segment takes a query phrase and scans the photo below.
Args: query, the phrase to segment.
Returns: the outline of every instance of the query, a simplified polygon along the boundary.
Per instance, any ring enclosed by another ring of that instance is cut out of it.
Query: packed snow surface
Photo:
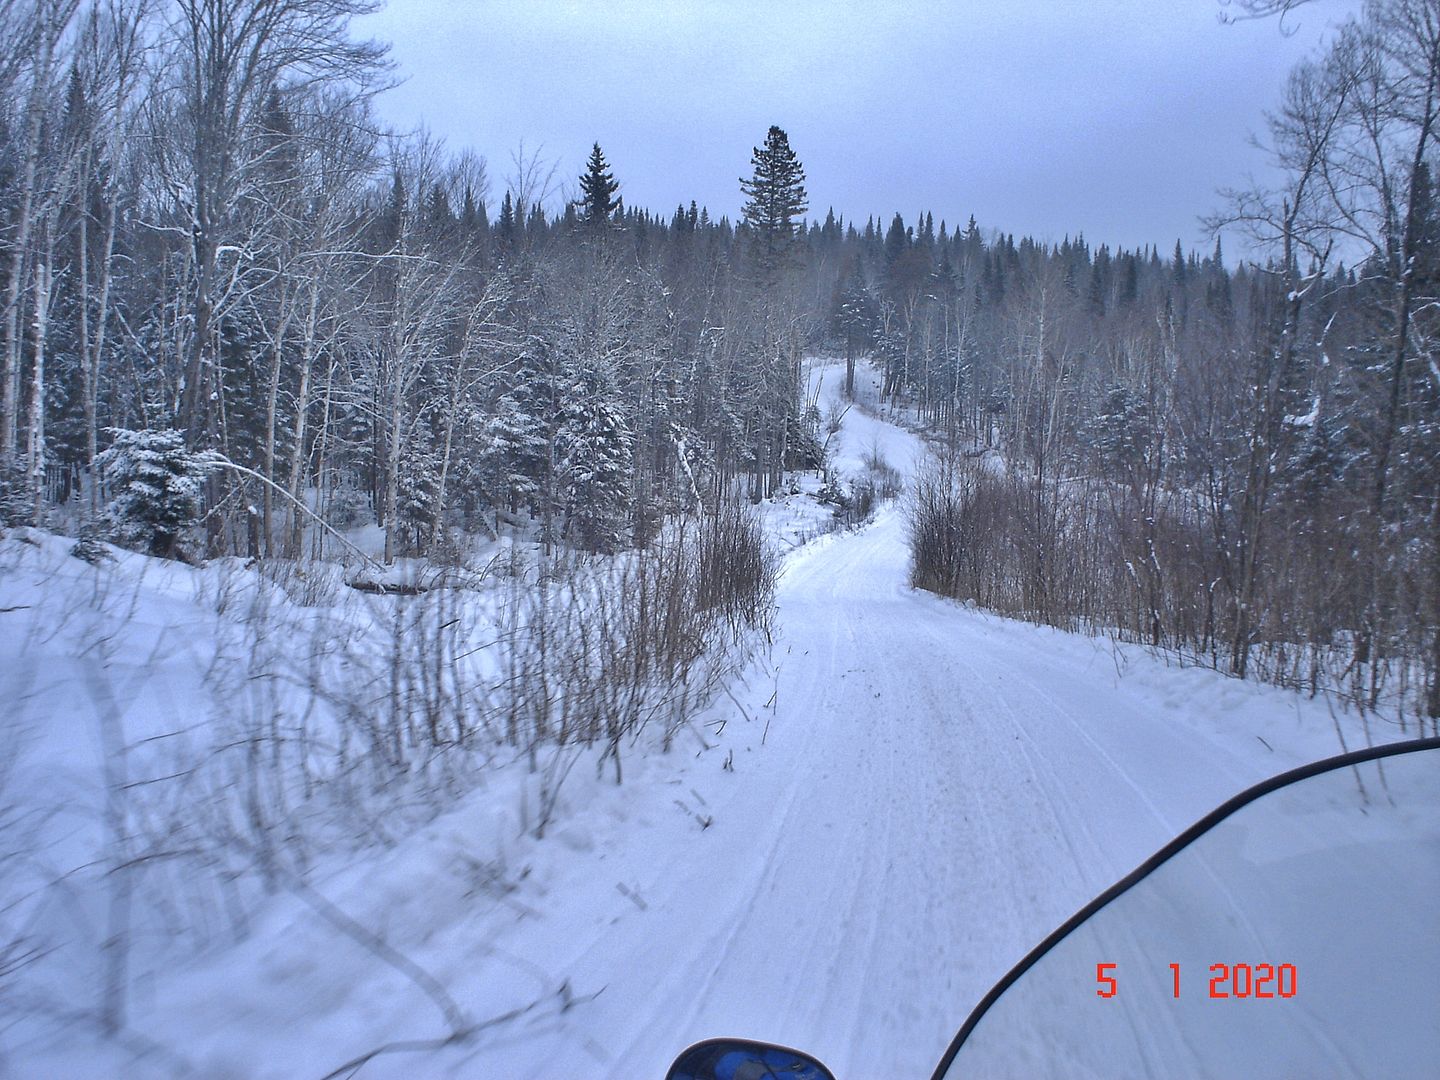
[[[844,1078],[928,1076],[957,1027],[992,983],[1062,920],[1219,802],[1267,776],[1337,752],[1336,720],[1324,702],[1169,664],[1138,649],[1001,619],[909,588],[904,513],[892,503],[865,529],[826,536],[793,550],[784,562],[774,654],[668,755],[633,756],[622,787],[582,760],[564,782],[556,825],[539,841],[522,826],[537,781],[518,765],[393,847],[314,868],[309,884],[332,904],[438,979],[472,1020],[506,1017],[462,1044],[376,1056],[361,1077],[658,1077],[689,1042],[729,1034],[805,1047]],[[294,896],[281,890],[251,920],[247,936],[145,977],[132,1005],[133,1038],[122,1051],[85,1030],[0,1042],[12,1076],[319,1077],[381,1043],[442,1038],[446,1029],[433,1000]],[[835,437],[838,467],[853,471],[873,450],[910,476],[923,458],[920,440],[873,409],[873,379]],[[35,654],[4,659],[5,688],[34,683]],[[822,401],[834,403],[844,368],[820,368]],[[190,679],[182,665],[163,686],[182,696]],[[1338,725],[1359,742],[1359,720],[1342,714]],[[85,724],[69,718],[61,727],[83,743]],[[1398,730],[1374,720],[1376,739],[1400,738]]]

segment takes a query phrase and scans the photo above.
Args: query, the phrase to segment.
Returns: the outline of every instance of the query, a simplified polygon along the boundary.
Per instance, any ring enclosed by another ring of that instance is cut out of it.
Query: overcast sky
[[[519,146],[557,166],[558,195],[572,195],[590,143],[599,140],[630,204],[665,212],[692,199],[734,219],[742,202],[737,178],[750,173],[749,156],[772,122],[785,129],[806,170],[812,217],[830,208],[856,222],[928,210],[953,224],[974,214],[982,227],[1055,240],[1082,231],[1093,245],[1206,245],[1197,217],[1217,207],[1216,191],[1263,167],[1248,137],[1263,130],[1263,110],[1277,104],[1287,71],[1358,1],[1319,0],[1291,18],[1288,38],[1273,21],[1224,26],[1217,21],[1218,0],[721,0],[705,4],[672,0],[390,0],[384,12],[361,20],[355,30],[391,43],[403,85],[384,94],[379,107],[385,121],[405,129],[422,123],[454,149],[471,147],[489,159],[492,207],[501,198]]]

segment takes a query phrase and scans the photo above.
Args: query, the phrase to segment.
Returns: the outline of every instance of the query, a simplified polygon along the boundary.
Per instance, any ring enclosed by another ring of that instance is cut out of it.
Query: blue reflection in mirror
[[[833,1074],[821,1063],[803,1053],[782,1047],[739,1039],[715,1039],[694,1045],[679,1055],[667,1074],[667,1080],[834,1080]]]

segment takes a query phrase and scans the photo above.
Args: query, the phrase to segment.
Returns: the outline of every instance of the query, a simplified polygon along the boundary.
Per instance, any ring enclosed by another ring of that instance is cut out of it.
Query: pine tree
[[[634,435],[619,403],[618,394],[608,380],[594,373],[581,378],[572,388],[564,408],[564,419],[557,434],[558,464],[567,519],[567,531],[573,543],[587,551],[611,553],[619,549],[631,505]]]
[[[1106,315],[1107,301],[1110,286],[1111,268],[1111,260],[1108,248],[1102,245],[1095,257],[1092,264],[1087,302],[1091,314],[1098,318],[1102,318]]]
[[[585,173],[578,179],[583,196],[577,202],[581,220],[592,228],[603,229],[612,224],[612,217],[621,204],[616,195],[620,186],[612,174],[599,144],[595,142],[588,160]]]
[[[481,436],[482,449],[477,470],[490,494],[490,501],[515,513],[524,505],[534,506],[548,457],[548,431],[541,415],[546,406],[540,381],[532,370],[522,368],[516,380],[516,387],[500,399]]]
[[[423,211],[424,230],[430,239],[443,244],[449,242],[453,236],[456,220],[450,205],[448,195],[441,184],[433,184],[424,204]]]
[[[252,304],[235,307],[219,322],[217,356],[221,364],[220,377],[226,400],[225,424],[222,436],[222,449],[232,460],[251,468],[263,469],[264,462],[266,373],[269,366],[271,344],[267,337],[261,314]],[[279,434],[282,439],[289,426],[288,408],[280,401]]]
[[[416,554],[424,550],[424,542],[442,509],[439,503],[439,487],[440,459],[434,451],[423,445],[409,447],[400,462],[397,489],[396,514],[405,533],[406,542]]]
[[[963,235],[963,242],[966,248],[975,253],[982,253],[984,245],[975,217],[970,215],[966,229]]]
[[[884,254],[887,270],[893,267],[909,249],[911,240],[910,232],[904,224],[902,216],[896,212],[886,233],[884,243]]]
[[[464,190],[460,224],[463,234],[468,238],[472,236],[479,224],[481,210],[477,205],[472,188],[467,184]]]
[[[390,193],[380,217],[381,243],[381,251],[388,251],[394,248],[404,230],[404,222],[407,205],[407,194],[402,174],[397,168],[393,175]]]
[[[874,331],[874,314],[871,299],[865,287],[858,260],[852,262],[849,272],[839,287],[834,316],[836,330],[845,340],[846,375],[845,396],[853,400],[855,390],[855,365],[857,350],[870,344]]]
[[[117,541],[164,559],[178,556],[181,536],[199,520],[203,481],[217,463],[210,454],[188,451],[178,430],[146,431],[112,429],[114,443],[97,457],[97,462],[113,495],[106,514],[111,534]]]
[[[1148,419],[1144,401],[1128,387],[1118,383],[1107,392],[1104,402],[1092,419],[1089,438],[1102,461],[1123,471],[1137,467],[1139,457],[1147,451],[1149,443]]]
[[[500,216],[497,223],[497,230],[501,243],[508,248],[514,243],[517,230],[516,212],[510,191],[507,190],[502,203]]]
[[[748,198],[743,210],[744,222],[755,234],[758,258],[762,278],[773,278],[790,254],[798,220],[808,208],[804,170],[788,141],[786,133],[777,126],[771,126],[763,147],[755,147],[752,154],[753,178],[740,180],[742,191]]]
[[[1133,253],[1122,256],[1124,270],[1120,294],[1121,303],[1127,305],[1135,303],[1138,298],[1138,254]]]

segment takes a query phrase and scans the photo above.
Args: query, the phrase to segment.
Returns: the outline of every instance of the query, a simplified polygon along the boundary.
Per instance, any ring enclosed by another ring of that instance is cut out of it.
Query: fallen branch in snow
[[[267,871],[324,920],[415,984],[440,1010],[451,1033],[439,1039],[400,1042],[384,1045],[346,1063],[326,1075],[326,1080],[343,1075],[351,1075],[368,1061],[381,1054],[406,1050],[434,1049],[464,1041],[483,1028],[523,1014],[535,1008],[540,1002],[535,1002],[509,1014],[479,1023],[470,1021],[458,1004],[436,977],[347,914],[296,874],[268,859]],[[259,858],[253,847],[237,837],[232,839],[253,859]]]
[[[748,721],[752,721],[753,718],[731,691],[728,685],[724,687],[724,691],[744,718]]]
[[[617,891],[636,905],[639,910],[644,911],[648,910],[648,905],[639,892],[628,887],[622,882],[617,882],[616,887]],[[677,803],[688,813],[688,808],[677,800]]]
[[[221,467],[229,469],[261,482],[287,500],[338,540],[345,547],[372,567],[384,571],[383,565],[356,546],[301,501],[257,471],[238,464],[216,451],[210,451],[208,457],[211,462]]]
[[[466,1041],[483,1029],[519,1018],[535,1010],[546,999],[539,999],[482,1023],[470,1025],[447,1036],[433,1039],[405,1040],[384,1044],[351,1059],[325,1075],[321,1080],[335,1080],[340,1077],[354,1076],[364,1065],[378,1057],[391,1053],[434,1051]]]
[[[331,924],[408,978],[438,1006],[451,1030],[451,1035],[446,1041],[457,1041],[461,1034],[473,1028],[456,1002],[435,977],[408,957],[392,947],[377,934],[371,932],[298,877],[285,872],[287,888]]]
[[[429,586],[420,582],[394,583],[377,582],[358,578],[345,583],[351,588],[361,592],[384,595],[415,596],[429,591]]]
[[[482,1031],[518,1019],[535,1011],[552,999],[547,996],[481,1022],[472,1024],[445,1037],[425,1040],[405,1040],[384,1044],[350,1060],[325,1075],[321,1080],[337,1080],[341,1077],[353,1077],[364,1065],[378,1057],[391,1053],[434,1051],[465,1042]],[[552,997],[559,998],[559,1013],[567,1012],[577,1004],[594,1000],[604,991],[604,987],[591,994],[579,997],[574,995],[567,979]]]

